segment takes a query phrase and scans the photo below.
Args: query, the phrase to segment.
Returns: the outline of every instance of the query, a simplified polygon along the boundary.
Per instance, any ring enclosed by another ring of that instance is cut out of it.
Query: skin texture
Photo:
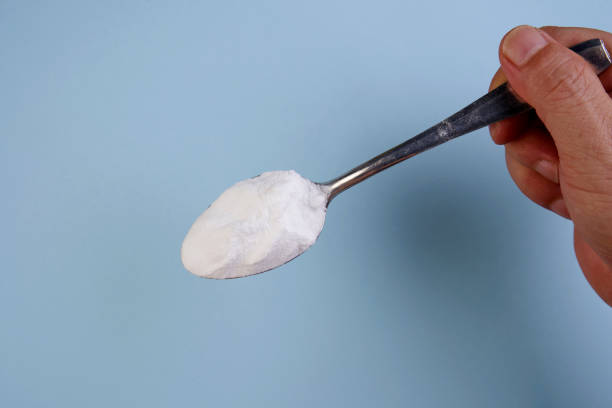
[[[491,125],[490,132],[494,142],[505,146],[507,167],[512,178],[521,191],[534,202],[572,221],[574,225],[574,246],[577,259],[590,285],[608,305],[612,305],[612,67],[598,77],[583,59],[565,47],[593,38],[603,39],[608,50],[612,50],[612,34],[594,29],[567,27],[543,27],[539,29],[527,26],[519,26],[508,33],[501,42],[499,53],[501,67],[492,79],[490,90],[507,80],[515,93],[535,108],[535,113],[528,113]]]

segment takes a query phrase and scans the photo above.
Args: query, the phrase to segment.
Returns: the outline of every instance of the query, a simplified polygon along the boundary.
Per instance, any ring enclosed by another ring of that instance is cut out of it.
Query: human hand
[[[507,167],[512,178],[522,192],[534,202],[574,222],[574,246],[578,261],[589,283],[608,305],[612,305],[612,67],[598,77],[586,61],[565,47],[593,38],[603,39],[608,50],[612,50],[612,34],[598,30],[582,28],[548,27],[537,29],[527,26],[520,26],[509,32],[501,42],[499,52],[501,67],[492,79],[491,90],[507,80],[516,94],[533,107],[535,111],[499,122],[489,127],[494,143],[505,145]]]

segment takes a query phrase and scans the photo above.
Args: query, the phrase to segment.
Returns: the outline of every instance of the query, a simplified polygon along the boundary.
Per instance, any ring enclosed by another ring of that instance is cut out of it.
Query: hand
[[[589,283],[605,302],[612,307],[612,67],[597,77],[592,68],[579,56],[565,47],[593,38],[603,39],[608,50],[612,50],[612,34],[592,29],[580,28],[545,27],[540,29],[527,26],[520,26],[507,33],[500,45],[501,68],[492,79],[491,90],[507,80],[515,93],[536,109],[534,113],[527,113],[492,125],[490,131],[494,142],[505,145],[507,167],[512,178],[522,192],[534,202],[574,222],[574,246],[578,261]]]

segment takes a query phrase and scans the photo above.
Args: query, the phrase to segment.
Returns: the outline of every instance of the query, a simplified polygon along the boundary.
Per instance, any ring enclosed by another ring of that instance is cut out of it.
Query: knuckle
[[[546,77],[546,88],[544,96],[548,103],[554,104],[556,106],[567,106],[573,109],[577,106],[590,102],[594,94],[591,89],[591,85],[589,68],[586,62],[576,60],[575,58],[562,58],[554,62],[554,65],[549,68]]]

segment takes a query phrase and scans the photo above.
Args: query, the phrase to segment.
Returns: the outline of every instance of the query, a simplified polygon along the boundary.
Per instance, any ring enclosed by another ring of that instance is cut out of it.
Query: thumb
[[[594,155],[612,158],[612,149],[608,140],[612,132],[612,122],[610,118],[612,111],[612,102],[591,66],[580,56],[559,43],[546,33],[531,26],[520,26],[507,33],[500,46],[500,61],[504,72],[513,90],[528,103],[535,108],[537,114],[552,135],[559,152],[560,160],[566,159],[571,160],[576,164],[585,165],[582,170],[586,172],[592,171]]]

